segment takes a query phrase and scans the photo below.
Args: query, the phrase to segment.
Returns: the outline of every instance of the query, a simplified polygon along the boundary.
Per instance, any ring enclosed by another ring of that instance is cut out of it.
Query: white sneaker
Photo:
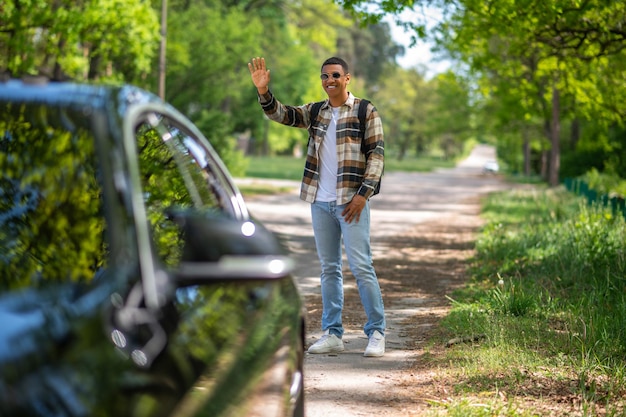
[[[330,334],[327,329],[323,336],[315,343],[309,347],[308,352],[314,354],[335,353],[344,351],[344,345],[341,339],[334,334]]]
[[[370,335],[369,340],[368,346],[365,350],[364,355],[366,357],[380,357],[384,355],[385,351],[385,338],[380,332],[376,330]]]

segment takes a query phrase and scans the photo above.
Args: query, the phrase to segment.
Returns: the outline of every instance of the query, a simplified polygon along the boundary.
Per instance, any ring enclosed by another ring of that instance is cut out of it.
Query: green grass
[[[257,178],[281,179],[294,180],[300,180],[302,177],[305,159],[285,156],[271,156],[267,157],[257,156],[251,156],[247,158],[249,162],[245,174],[246,177]]]
[[[453,168],[456,164],[456,160],[444,160],[443,158],[435,157],[407,157],[400,161],[391,157],[385,157],[385,172],[392,172],[396,171],[407,172],[429,172],[438,168]]]
[[[238,186],[239,189],[243,196],[247,198],[250,198],[254,196],[265,195],[273,195],[287,193],[293,190],[292,188],[279,186],[275,186],[270,184],[243,184]]]
[[[272,156],[266,157],[253,156],[247,157],[248,165],[245,174],[246,177],[296,180],[301,180],[304,168],[305,158],[298,158],[287,156]],[[408,172],[428,172],[438,168],[453,168],[457,162],[452,160],[448,161],[438,157],[408,157],[399,162],[396,158],[390,157],[386,157],[385,162],[385,172],[401,171]]]
[[[305,162],[305,157],[299,158],[284,156],[275,156],[263,157],[253,156],[247,158],[247,166],[244,177],[251,178],[276,179],[301,181]],[[417,157],[406,158],[401,161],[387,157],[385,161],[385,172],[401,171],[408,172],[427,172],[437,168],[447,168],[454,167],[455,161],[446,161],[437,157]],[[251,198],[257,195],[262,195],[282,193],[288,191],[284,188],[278,187],[266,184],[251,184],[247,185],[240,185],[239,189],[246,198]]]
[[[487,221],[476,243],[476,252],[469,269],[471,279],[467,286],[451,295],[453,309],[443,321],[437,343],[456,338],[480,337],[478,343],[453,345],[442,358],[425,357],[438,372],[438,378],[449,383],[450,395],[445,400],[433,401],[428,415],[463,416],[502,416],[521,417],[551,414],[555,409],[560,410],[555,415],[626,416],[626,223],[622,217],[599,207],[588,207],[584,199],[559,188],[550,189],[540,185],[521,190],[494,194],[484,201],[482,215]],[[305,158],[276,157],[263,158],[251,158],[246,176],[300,180]],[[439,167],[452,167],[454,163],[435,158],[410,158],[399,162],[387,156],[385,171],[426,171]]]
[[[578,399],[580,415],[624,415],[626,384],[626,224],[623,217],[601,208],[587,206],[584,200],[561,189],[534,188],[491,195],[485,202],[483,215],[488,221],[476,243],[476,254],[470,266],[471,282],[463,289],[453,294],[453,310],[443,321],[442,338],[482,336],[480,344],[456,346],[448,351],[445,361],[449,375],[464,381],[455,385],[455,394],[462,398],[478,398],[488,392],[494,395],[481,409],[460,400],[435,407],[440,411],[445,408],[448,415],[522,416],[530,410],[529,401],[535,395],[535,407],[549,400],[557,403],[559,390]],[[512,398],[523,399],[526,405],[512,409],[503,405],[511,404]],[[510,399],[504,403],[495,394],[499,391],[506,392]]]

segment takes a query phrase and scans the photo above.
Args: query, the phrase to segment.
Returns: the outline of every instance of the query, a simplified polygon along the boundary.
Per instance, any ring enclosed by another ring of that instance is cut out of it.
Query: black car
[[[301,299],[290,273],[293,266],[279,239],[251,217],[225,166],[201,132],[183,115],[157,97],[132,86],[103,86],[9,80],[0,82],[0,416],[111,416],[120,417],[179,416],[303,416],[303,311]]]

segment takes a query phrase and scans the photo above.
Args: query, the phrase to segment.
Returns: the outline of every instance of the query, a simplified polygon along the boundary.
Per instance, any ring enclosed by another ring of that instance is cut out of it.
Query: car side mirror
[[[220,213],[210,212],[199,212],[192,209],[168,213],[169,217],[179,225],[185,244],[183,249],[182,260],[178,273],[178,280],[184,282],[203,280],[258,280],[286,277],[293,269],[293,261],[288,257],[284,247],[275,235],[260,224],[250,220],[241,221]]]

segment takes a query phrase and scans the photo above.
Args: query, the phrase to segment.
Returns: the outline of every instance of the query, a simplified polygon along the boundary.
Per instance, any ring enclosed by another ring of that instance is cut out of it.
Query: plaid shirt
[[[381,120],[375,107],[370,103],[367,110],[365,135],[363,149],[365,153],[361,152],[361,144],[358,113],[360,99],[349,93],[349,97],[340,109],[336,127],[336,134],[338,158],[337,187],[337,203],[341,205],[349,203],[356,193],[368,199],[375,194],[383,172],[384,160],[384,138]],[[312,103],[300,106],[286,106],[279,102],[269,90],[265,95],[259,95],[259,102],[268,118],[276,122],[290,126],[309,129],[309,140],[306,160],[301,188],[300,198],[310,203],[314,202],[318,187],[319,177],[319,150],[331,119],[332,110],[327,99],[323,104],[315,121],[310,121]]]

